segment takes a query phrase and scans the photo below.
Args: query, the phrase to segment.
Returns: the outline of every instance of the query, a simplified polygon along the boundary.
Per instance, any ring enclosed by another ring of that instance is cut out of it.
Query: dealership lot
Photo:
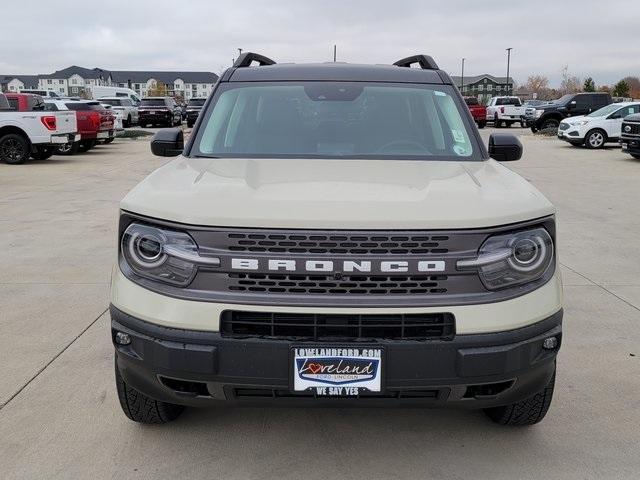
[[[635,478],[640,468],[637,447],[640,441],[640,282],[639,203],[640,163],[613,147],[598,151],[574,148],[553,138],[531,136],[526,130],[512,128],[520,133],[525,149],[524,159],[511,167],[533,183],[558,207],[559,246],[565,284],[565,333],[554,402],[544,422],[528,429],[509,429],[492,424],[479,412],[406,409],[390,410],[340,409],[229,409],[191,410],[174,423],[163,427],[141,426],[126,420],[118,405],[113,379],[113,355],[109,337],[108,282],[116,248],[117,201],[145,175],[167,161],[150,154],[148,140],[121,140],[80,155],[15,166],[0,164],[0,330],[0,357],[3,367],[0,395],[0,452],[5,478],[169,478],[181,475],[196,478],[393,478]],[[494,130],[484,129],[484,138]]]

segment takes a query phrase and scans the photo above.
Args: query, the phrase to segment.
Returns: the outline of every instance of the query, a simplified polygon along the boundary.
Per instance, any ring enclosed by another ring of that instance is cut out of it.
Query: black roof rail
[[[438,70],[440,69],[432,57],[427,55],[412,55],[414,56],[407,57],[400,60],[396,61],[393,65],[401,67],[409,67],[414,64],[418,63],[421,69]]]
[[[272,65],[276,64],[276,62],[269,58],[259,54],[251,52],[247,52],[241,54],[236,60],[233,65],[233,67],[238,68],[251,66],[254,61],[258,62],[259,66]]]

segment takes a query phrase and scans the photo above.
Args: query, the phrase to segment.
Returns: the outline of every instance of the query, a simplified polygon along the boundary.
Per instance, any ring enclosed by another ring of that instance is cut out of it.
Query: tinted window
[[[125,106],[133,106],[133,102],[128,98],[124,98],[120,100],[120,105]]]
[[[465,101],[467,105],[471,106],[474,105],[479,105],[477,98],[473,97],[465,97]]]
[[[288,82],[284,84],[228,84],[219,88],[215,101],[199,130],[194,149],[200,155],[222,157],[245,157],[370,158],[424,158],[459,159],[473,156],[475,148],[463,119],[467,114],[462,115],[457,104],[454,87],[442,85],[365,84],[356,82]]]
[[[107,99],[100,99],[100,101],[101,103],[110,105],[114,106],[118,106],[122,105],[122,101],[121,100]]]
[[[9,106],[9,108],[13,110],[18,110],[19,106],[19,102],[17,98],[9,98],[7,99]]]
[[[203,106],[206,100],[204,99],[192,99],[188,101],[188,106]]]
[[[70,102],[65,105],[71,110],[79,111],[98,110],[105,110],[98,102],[93,103],[85,102]]]
[[[9,103],[5,95],[0,94],[0,110],[6,110],[11,108]]]
[[[45,110],[48,111],[57,111],[59,110],[56,104],[50,103],[45,103]]]
[[[161,107],[166,106],[165,101],[164,99],[142,99],[141,104],[141,106],[159,106]]]
[[[28,96],[27,101],[28,109],[36,111],[40,111],[45,109],[44,104],[44,100],[39,95]]]

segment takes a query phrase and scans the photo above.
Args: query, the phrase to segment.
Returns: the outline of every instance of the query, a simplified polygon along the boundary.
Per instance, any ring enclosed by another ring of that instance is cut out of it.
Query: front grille
[[[221,316],[220,329],[222,336],[253,337],[276,339],[326,341],[338,341],[342,339],[356,340],[452,340],[455,334],[455,317],[449,313],[420,314],[309,314],[231,311],[224,311]]]
[[[638,123],[624,122],[622,126],[622,132],[624,136],[624,134],[631,135],[640,135],[640,123]],[[632,130],[628,131],[625,130],[628,125],[631,129]]]
[[[352,397],[340,397],[324,396],[318,395],[314,388],[309,391],[297,392],[285,389],[265,388],[232,388],[227,391],[236,398],[241,399],[319,399],[333,401],[348,398],[368,398],[393,399],[400,400],[404,399],[423,400],[437,400],[440,390],[436,389],[390,389],[385,392],[362,392]]]
[[[278,293],[282,294],[353,295],[383,295],[387,294],[408,295],[440,294],[447,293],[446,282],[448,278],[446,275],[385,276],[375,275],[341,275],[337,277],[333,275],[301,275],[238,273],[228,273],[228,289],[235,292]]]
[[[402,234],[367,233],[361,234],[325,234],[279,233],[275,234],[263,233],[241,233],[236,232],[228,234],[228,249],[233,252],[254,252],[308,254],[338,254],[377,255],[400,254],[404,255],[421,254],[440,254],[449,252],[446,242],[450,239],[448,235]]]

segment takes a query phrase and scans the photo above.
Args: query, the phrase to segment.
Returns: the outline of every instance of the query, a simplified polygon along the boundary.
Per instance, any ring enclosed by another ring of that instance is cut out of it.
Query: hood
[[[353,229],[438,229],[495,226],[551,215],[556,211],[549,201],[523,178],[494,160],[473,162],[438,161],[268,159],[199,159],[179,157],[152,173],[129,193],[121,203],[121,209],[144,215],[192,225],[239,227]]]

